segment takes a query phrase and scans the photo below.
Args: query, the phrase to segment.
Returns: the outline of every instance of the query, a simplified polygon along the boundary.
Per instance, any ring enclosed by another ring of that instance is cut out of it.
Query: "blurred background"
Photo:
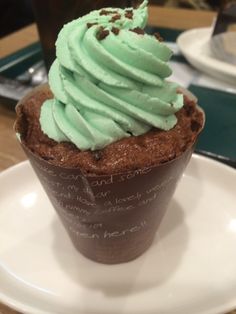
[[[30,24],[35,20],[34,16],[31,3],[31,0],[1,0],[0,3],[0,37],[2,37],[18,29]]]
[[[35,20],[32,7],[32,0],[0,0],[0,38],[20,28],[30,24]],[[219,10],[219,8],[227,4],[236,1],[228,0],[150,0],[149,3],[168,7],[176,7],[192,9],[197,10]],[[85,4],[88,1],[84,1]],[[80,4],[81,6],[81,1],[79,1]],[[121,0],[117,2],[122,2]]]

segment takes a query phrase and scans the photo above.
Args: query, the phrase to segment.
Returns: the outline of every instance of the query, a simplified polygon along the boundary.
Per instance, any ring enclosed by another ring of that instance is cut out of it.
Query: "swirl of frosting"
[[[164,80],[171,74],[171,70],[167,63],[171,56],[171,50],[154,36],[145,34],[143,30],[147,21],[147,1],[145,0],[138,9],[120,9],[110,8],[94,11],[83,17],[66,24],[60,32],[56,44],[56,59],[51,67],[49,74],[49,83],[55,99],[47,100],[41,108],[40,122],[42,131],[57,142],[66,141],[72,142],[81,150],[93,150],[100,149],[113,142],[125,137],[142,135],[153,127],[165,130],[173,128],[177,122],[175,113],[183,107],[183,95],[176,93],[177,85]]]

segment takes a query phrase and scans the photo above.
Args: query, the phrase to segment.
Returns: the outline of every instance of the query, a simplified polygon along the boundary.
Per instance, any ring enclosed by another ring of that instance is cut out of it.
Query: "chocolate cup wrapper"
[[[85,256],[97,262],[112,264],[130,261],[140,255],[149,247],[152,242],[158,227],[164,215],[177,183],[181,176],[192,154],[193,147],[189,148],[179,157],[169,162],[160,165],[112,175],[85,175],[78,169],[71,169],[53,165],[33,153],[23,144],[24,149],[30,161],[50,200],[61,219],[75,247]]]

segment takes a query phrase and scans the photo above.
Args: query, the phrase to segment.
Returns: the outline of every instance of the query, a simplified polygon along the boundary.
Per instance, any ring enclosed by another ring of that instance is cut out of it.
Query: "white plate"
[[[213,57],[210,51],[209,45],[209,41],[211,37],[212,28],[198,28],[183,32],[177,39],[177,43],[181,52],[192,65],[201,71],[205,72],[212,76],[219,78],[220,80],[224,80],[230,83],[236,83],[236,66],[219,60]]]
[[[32,169],[27,161],[1,173],[0,179],[0,300],[16,309],[25,313],[40,314],[147,314],[210,314],[223,313],[236,306],[236,198],[235,193],[236,171],[228,167],[208,159],[194,155],[181,181],[154,242],[148,252],[133,262],[111,266],[102,265],[88,260],[76,252],[57,217]]]

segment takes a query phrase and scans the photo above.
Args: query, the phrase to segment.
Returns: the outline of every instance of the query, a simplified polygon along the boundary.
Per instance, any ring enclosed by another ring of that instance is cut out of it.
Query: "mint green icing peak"
[[[109,144],[125,137],[136,136],[146,133],[153,127],[165,130],[173,128],[177,122],[175,113],[183,107],[183,95],[176,93],[177,85],[164,80],[173,73],[167,63],[172,54],[171,50],[154,36],[145,34],[142,30],[146,26],[148,15],[147,6],[148,2],[146,0],[136,9],[124,9],[108,8],[94,11],[65,25],[60,32],[56,44],[56,58],[49,72],[49,83],[55,99],[47,100],[42,106],[40,120],[42,131],[57,142],[68,141],[73,143],[81,150],[94,150],[103,148]]]

